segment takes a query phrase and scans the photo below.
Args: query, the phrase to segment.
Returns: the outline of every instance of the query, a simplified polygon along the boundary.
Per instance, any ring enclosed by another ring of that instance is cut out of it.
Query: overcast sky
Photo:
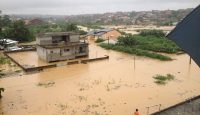
[[[177,9],[189,8],[193,8],[199,5],[200,4],[200,0],[0,0],[0,10],[2,10],[4,14],[53,14],[64,15],[81,14],[102,13],[108,12],[125,11],[137,11],[156,10]]]

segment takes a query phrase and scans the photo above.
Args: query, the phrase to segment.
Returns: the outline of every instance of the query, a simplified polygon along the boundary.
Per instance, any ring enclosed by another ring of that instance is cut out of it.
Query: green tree
[[[9,26],[11,23],[10,16],[8,15],[1,16],[1,10],[0,12],[0,33],[2,33],[2,28]]]
[[[2,33],[2,18],[1,13],[2,13],[0,9],[0,38],[1,40],[3,36]]]
[[[66,23],[62,25],[61,24],[62,31],[78,31],[78,28],[76,24],[70,23],[71,24]]]
[[[4,31],[3,30],[4,37],[10,38],[14,38],[12,39],[22,42],[28,41],[32,41],[34,38],[34,34],[33,36],[32,32],[29,31],[28,26],[27,28],[24,22],[25,21],[20,20],[12,22],[12,24],[10,26],[6,27]]]
[[[2,27],[5,27],[10,25],[11,23],[10,16],[9,15],[5,15],[1,17]]]
[[[165,33],[161,30],[157,30],[153,29],[155,30],[142,30],[140,33],[141,36],[152,36],[161,37],[165,37]]]

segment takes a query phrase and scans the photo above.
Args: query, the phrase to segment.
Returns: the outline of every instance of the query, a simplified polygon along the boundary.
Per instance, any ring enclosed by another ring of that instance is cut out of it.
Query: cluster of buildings
[[[166,25],[175,24],[181,20],[188,14],[192,11],[192,8],[188,8],[190,9],[170,10],[166,10],[160,11],[156,10],[148,11],[143,11],[135,12],[137,11],[127,12],[119,12],[111,13],[97,14],[85,15],[67,16],[65,18],[65,20],[71,22],[77,22],[85,24],[90,23],[102,24],[107,25]]]
[[[36,41],[36,48],[38,56],[43,60],[44,60],[47,62],[51,62],[64,60],[68,60],[75,59],[79,57],[85,57],[89,55],[89,45],[87,41],[88,40],[95,40],[99,39],[110,40],[115,40],[115,42],[120,35],[121,37],[121,33],[114,29],[102,29],[98,30],[93,30],[89,32],[88,33],[86,36],[82,37],[77,33],[73,32],[56,32],[44,33],[37,36]],[[0,42],[0,48],[5,50],[8,51],[22,50],[22,48],[18,47],[18,41],[16,41],[9,39],[1,39]]]

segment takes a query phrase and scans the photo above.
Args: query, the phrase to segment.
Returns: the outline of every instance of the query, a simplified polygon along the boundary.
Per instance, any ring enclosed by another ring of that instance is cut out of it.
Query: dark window
[[[64,49],[64,52],[69,52],[71,50],[69,49]]]
[[[79,47],[79,53],[84,53],[83,48],[84,47]]]
[[[53,51],[50,51],[50,53],[53,53]]]
[[[69,35],[64,35],[66,36],[62,36],[62,41],[65,41],[66,43],[70,41],[70,39]]]

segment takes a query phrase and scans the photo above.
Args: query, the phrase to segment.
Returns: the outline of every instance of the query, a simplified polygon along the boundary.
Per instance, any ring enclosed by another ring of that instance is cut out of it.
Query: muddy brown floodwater
[[[134,62],[134,56],[118,52],[105,50],[91,43],[90,46],[90,56],[98,56],[106,54],[110,56],[110,59],[101,61],[93,62],[86,64],[80,64],[64,66],[48,69],[39,73],[0,79],[0,87],[5,87],[5,92],[3,93],[3,97],[0,101],[0,114],[7,115],[85,115],[131,115],[137,107],[142,115],[146,115],[147,111],[146,107],[159,104],[162,104],[161,109],[168,107],[193,96],[196,96],[200,94],[200,68],[193,62],[189,66],[189,56],[185,54],[183,55],[170,55],[176,60],[170,61],[165,61],[165,62],[153,59],[142,57],[135,57],[135,65]],[[152,77],[157,74],[166,74],[169,73],[175,75],[175,80],[169,82],[165,85],[158,85],[154,83],[154,79]],[[150,108],[150,113],[157,111],[159,107]],[[30,58],[30,63],[35,60]]]

